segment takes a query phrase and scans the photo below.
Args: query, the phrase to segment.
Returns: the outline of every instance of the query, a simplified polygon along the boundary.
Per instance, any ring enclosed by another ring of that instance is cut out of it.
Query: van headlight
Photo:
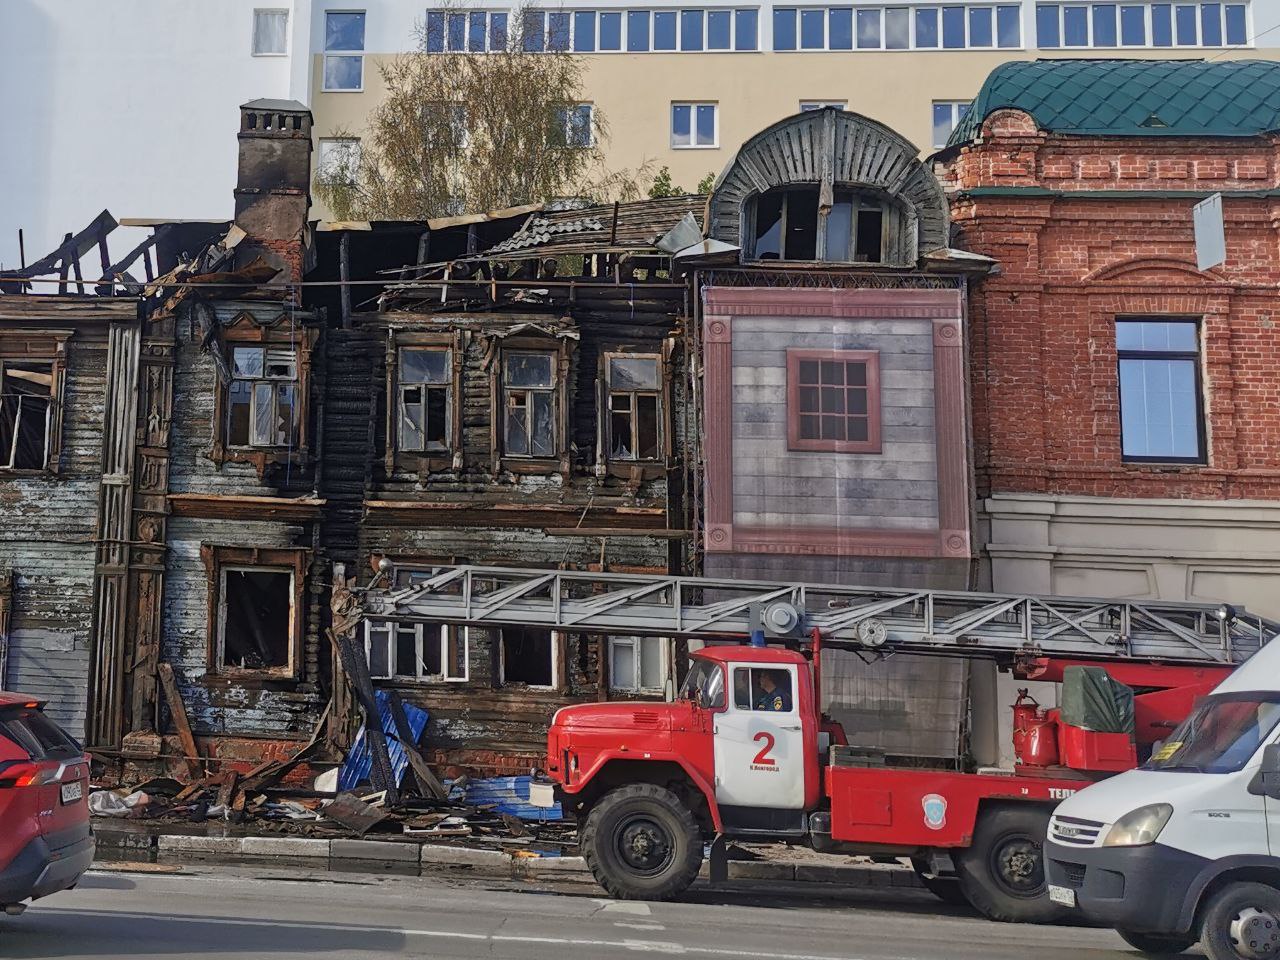
[[[1116,821],[1107,834],[1103,843],[1104,847],[1121,847],[1146,845],[1154,842],[1169,820],[1173,812],[1173,807],[1165,802],[1143,806],[1127,813]]]

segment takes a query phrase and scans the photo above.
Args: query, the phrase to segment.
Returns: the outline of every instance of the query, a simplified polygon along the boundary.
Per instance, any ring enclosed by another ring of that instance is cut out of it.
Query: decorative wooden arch
[[[752,137],[739,150],[714,185],[710,206],[709,236],[750,250],[748,201],[769,189],[792,184],[819,184],[821,210],[830,209],[835,185],[869,189],[887,194],[904,209],[904,224],[892,260],[895,265],[914,266],[920,254],[949,246],[949,211],[943,189],[928,167],[919,159],[919,151],[912,143],[882,124],[858,114],[831,107],[802,112],[774,124]]]

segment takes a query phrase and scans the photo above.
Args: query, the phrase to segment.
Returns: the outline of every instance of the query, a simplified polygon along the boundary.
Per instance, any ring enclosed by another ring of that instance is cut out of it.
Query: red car
[[[0,911],[20,914],[26,901],[73,887],[88,868],[95,853],[88,806],[89,759],[82,747],[43,712],[44,703],[25,696],[0,691]]]

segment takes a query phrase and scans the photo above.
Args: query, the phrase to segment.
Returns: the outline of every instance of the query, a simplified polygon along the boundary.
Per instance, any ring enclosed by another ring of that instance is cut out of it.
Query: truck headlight
[[[1103,847],[1112,847],[1139,846],[1153,843],[1168,822],[1173,812],[1173,807],[1166,803],[1158,803],[1144,806],[1129,812],[1116,821],[1107,834],[1103,843]]]

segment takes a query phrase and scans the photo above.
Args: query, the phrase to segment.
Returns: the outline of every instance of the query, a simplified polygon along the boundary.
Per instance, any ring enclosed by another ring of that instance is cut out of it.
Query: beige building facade
[[[709,173],[719,174],[746,138],[771,123],[808,107],[835,104],[887,124],[926,153],[942,144],[991,70],[1006,60],[1051,57],[1280,58],[1280,3],[1270,0],[1074,3],[1027,0],[939,3],[839,1],[829,6],[659,3],[546,6],[532,13],[515,5],[488,2],[438,9],[399,0],[368,0],[360,6],[333,0],[312,4],[311,102],[318,141],[317,163],[341,146],[340,135],[360,137],[370,110],[386,94],[379,67],[387,58],[418,48],[422,37],[435,51],[491,49],[508,40],[574,51],[587,60],[585,99],[607,122],[608,136],[601,141],[609,170],[668,169],[675,184],[690,190]]]

